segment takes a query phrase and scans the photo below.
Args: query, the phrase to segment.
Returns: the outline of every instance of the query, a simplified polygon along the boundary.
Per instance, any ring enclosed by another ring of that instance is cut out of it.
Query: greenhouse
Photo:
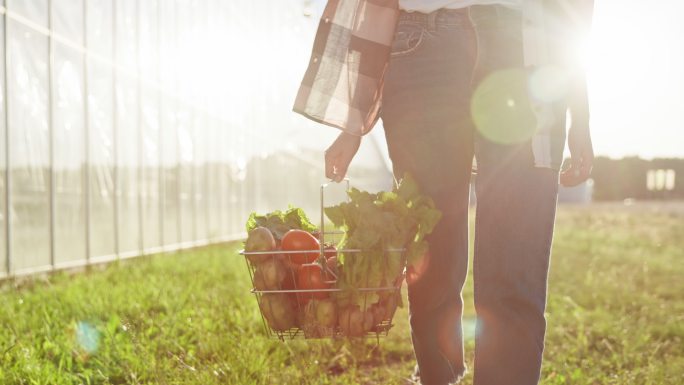
[[[1,69],[0,140],[0,276],[17,276],[235,239],[244,235],[244,222],[250,212],[284,208],[290,203],[313,210],[317,216],[318,188],[323,179],[322,145],[336,133],[323,129],[291,112],[294,95],[310,53],[310,36],[315,31],[322,4],[308,1],[132,0],[6,0],[2,7]],[[369,142],[365,157],[370,169],[357,172],[357,181],[363,185],[363,175],[382,175],[382,184],[392,183],[378,146]]]

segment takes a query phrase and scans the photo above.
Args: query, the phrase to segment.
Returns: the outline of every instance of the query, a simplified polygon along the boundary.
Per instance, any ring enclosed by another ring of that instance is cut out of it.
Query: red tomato
[[[303,290],[316,290],[327,289],[331,287],[331,285],[325,282],[322,266],[312,264],[314,265],[304,265],[299,268],[298,273],[298,289]],[[304,293],[300,293],[300,297],[306,301],[313,298],[316,299],[324,299],[328,297],[328,292],[320,292]]]
[[[314,236],[307,232],[302,230],[293,229],[289,231],[282,237],[281,248],[284,251],[320,250],[320,243]],[[313,262],[318,258],[318,253],[294,253],[290,254],[285,254],[285,257],[295,264],[300,265]]]
[[[297,270],[287,267],[285,277],[281,283],[281,286],[283,290],[291,290],[296,289],[297,271]]]

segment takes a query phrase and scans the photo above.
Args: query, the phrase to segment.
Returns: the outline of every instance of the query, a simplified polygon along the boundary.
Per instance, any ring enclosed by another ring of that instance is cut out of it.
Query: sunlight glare
[[[556,102],[564,98],[568,92],[570,84],[570,77],[568,72],[557,66],[542,66],[531,73],[529,81],[529,87],[530,95],[535,102],[546,103]]]
[[[502,144],[509,144],[520,143],[531,138],[535,134],[537,121],[530,104],[527,76],[527,72],[522,69],[507,69],[493,72],[483,80],[474,91],[471,102],[471,114],[477,130],[486,138],[494,142]]]
[[[476,316],[465,316],[462,321],[463,335],[464,340],[467,341],[474,340],[476,337],[477,326],[478,320]]]

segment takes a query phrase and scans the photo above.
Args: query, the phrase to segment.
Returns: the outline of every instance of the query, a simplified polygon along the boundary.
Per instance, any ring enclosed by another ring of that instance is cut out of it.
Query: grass
[[[60,273],[28,283],[5,283],[0,289],[0,384],[400,384],[414,366],[405,308],[395,315],[395,329],[377,346],[374,340],[352,343],[344,341],[294,341],[283,343],[266,338],[254,298],[249,292],[249,280],[244,262],[236,254],[239,244],[229,244],[164,256],[145,257],[77,274]],[[549,289],[547,345],[542,384],[684,384],[684,260],[684,214],[652,207],[626,208],[617,204],[582,207],[562,207],[558,215]],[[472,302],[472,280],[468,281],[464,295],[467,304],[465,318],[469,367],[473,351],[472,326],[475,318]],[[465,378],[465,384],[472,384],[472,373]]]

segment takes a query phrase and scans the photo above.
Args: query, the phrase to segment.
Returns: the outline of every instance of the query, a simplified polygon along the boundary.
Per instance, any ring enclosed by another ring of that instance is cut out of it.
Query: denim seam
[[[475,41],[475,46],[474,59],[471,72],[470,85],[471,90],[474,91],[476,85],[475,82],[475,78],[476,70],[479,66],[480,56],[480,41],[478,32],[472,17],[471,11],[472,9],[470,6],[467,10],[467,17],[473,29],[473,33]]]
[[[414,52],[423,45],[424,37],[425,39],[426,31],[424,27],[421,30],[418,40],[414,46],[401,51],[393,52],[390,54],[392,58],[401,57],[405,56]]]

